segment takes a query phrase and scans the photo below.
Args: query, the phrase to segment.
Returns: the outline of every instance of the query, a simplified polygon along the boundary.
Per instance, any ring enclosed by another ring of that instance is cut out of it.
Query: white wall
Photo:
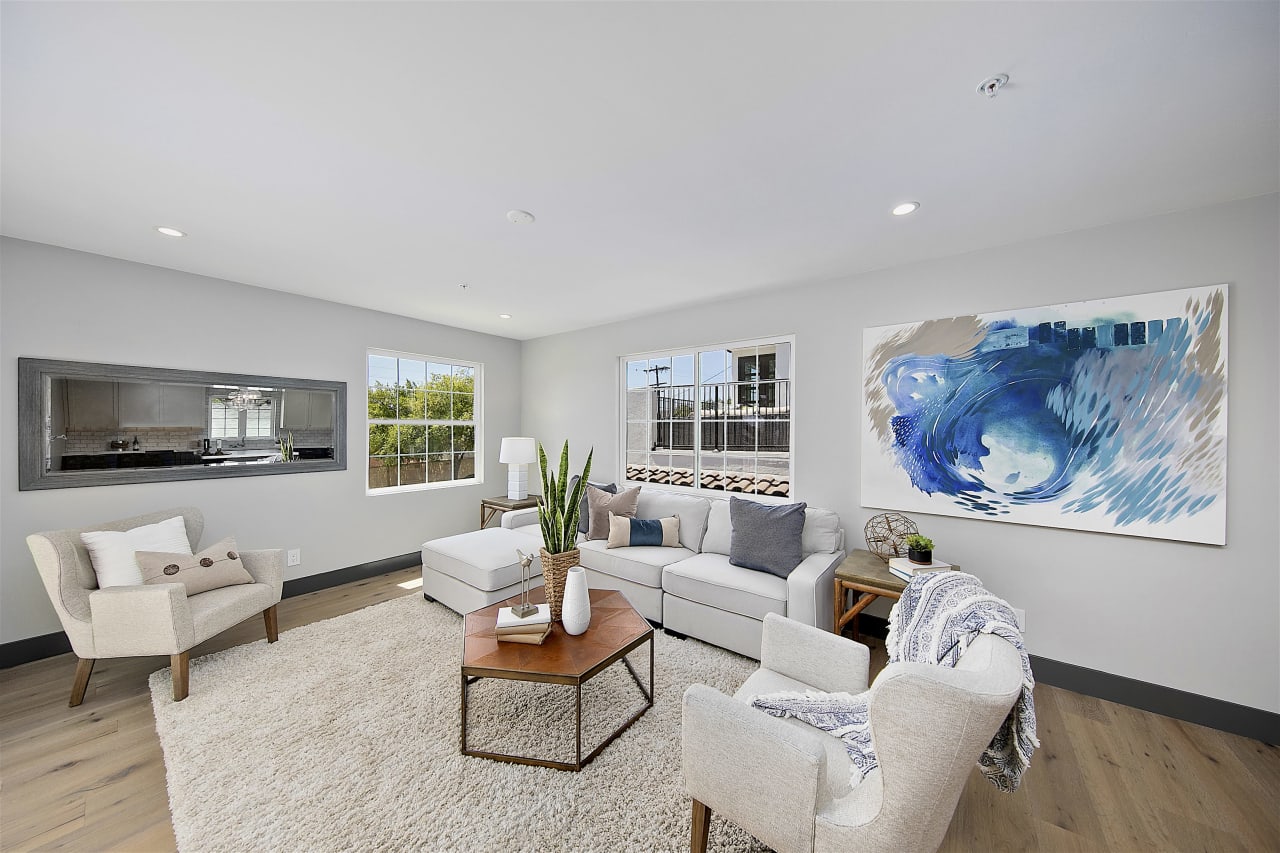
[[[205,543],[233,534],[242,548],[301,547],[303,563],[287,570],[286,578],[296,578],[416,551],[424,540],[477,527],[480,497],[504,492],[505,470],[497,461],[500,437],[519,433],[519,342],[186,273],[6,238],[0,242],[0,561],[0,641],[6,642],[60,630],[25,544],[26,534],[41,530],[85,525],[177,505],[198,505],[206,515]],[[39,357],[343,381],[347,382],[348,470],[337,472],[19,492],[17,488],[17,357]],[[369,497],[364,493],[365,351],[369,346],[456,358],[484,363],[484,485]]]
[[[523,429],[548,445],[571,439],[576,466],[594,445],[596,478],[619,474],[618,425],[617,385],[617,356],[651,350],[784,334],[796,335],[795,498],[839,511],[854,546],[873,510],[860,507],[858,433],[861,422],[861,340],[864,327],[963,314],[1230,282],[1228,546],[1218,547],[917,514],[944,559],[961,564],[1027,614],[1026,640],[1032,654],[1270,711],[1280,711],[1280,499],[1277,486],[1280,349],[1280,281],[1278,196],[1269,196],[1089,230],[830,282],[800,286],[535,340],[523,344]]]

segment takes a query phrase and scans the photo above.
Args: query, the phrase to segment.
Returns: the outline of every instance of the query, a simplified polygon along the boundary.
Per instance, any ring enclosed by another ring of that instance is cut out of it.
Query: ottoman
[[[543,585],[538,549],[541,540],[506,528],[490,528],[427,541],[422,545],[423,593],[428,600],[438,601],[458,613],[464,614],[520,593],[521,570],[517,549],[534,556],[531,572],[530,587],[535,588]]]

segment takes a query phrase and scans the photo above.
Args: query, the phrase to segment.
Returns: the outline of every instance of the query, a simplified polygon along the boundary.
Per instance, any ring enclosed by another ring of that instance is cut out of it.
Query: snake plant
[[[542,484],[542,496],[538,508],[539,521],[546,551],[550,554],[566,553],[575,549],[581,501],[591,469],[593,450],[589,452],[583,472],[571,491],[567,489],[569,458],[569,444],[566,440],[562,451],[558,475],[548,472],[547,457],[539,441],[538,454]]]
[[[289,432],[287,439],[282,437],[278,439],[278,444],[283,462],[293,462],[293,456],[294,438],[292,433]]]

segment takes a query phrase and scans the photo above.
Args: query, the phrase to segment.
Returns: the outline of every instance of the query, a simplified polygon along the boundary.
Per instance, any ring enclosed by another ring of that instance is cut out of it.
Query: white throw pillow
[[[839,550],[840,544],[839,528],[840,520],[837,514],[831,511],[808,506],[805,513],[806,517],[802,535],[802,551],[806,557],[814,553],[830,553]]]
[[[88,550],[99,587],[143,585],[142,571],[135,557],[136,551],[153,551],[186,554],[192,554],[183,517],[178,516],[154,524],[141,526],[127,531],[97,531],[83,532],[80,537]]]

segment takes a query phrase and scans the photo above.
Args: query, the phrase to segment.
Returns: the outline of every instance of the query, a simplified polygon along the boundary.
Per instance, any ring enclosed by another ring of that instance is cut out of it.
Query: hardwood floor
[[[961,799],[942,849],[946,851],[1032,850],[1049,851],[1280,851],[1280,748],[1040,684],[1035,691],[1041,744],[1019,793],[1001,794],[974,772]],[[83,706],[66,707],[76,665],[73,655],[66,655],[0,671],[0,851],[37,849],[159,851],[175,849],[167,802],[163,760],[154,725],[147,682],[150,673],[169,664],[168,657],[103,660],[96,665]],[[278,608],[281,631],[419,591],[398,586],[420,578],[420,569],[413,568],[283,601]],[[263,619],[256,617],[191,651],[193,657],[263,637]],[[873,669],[883,666],[883,643],[874,642]]]

